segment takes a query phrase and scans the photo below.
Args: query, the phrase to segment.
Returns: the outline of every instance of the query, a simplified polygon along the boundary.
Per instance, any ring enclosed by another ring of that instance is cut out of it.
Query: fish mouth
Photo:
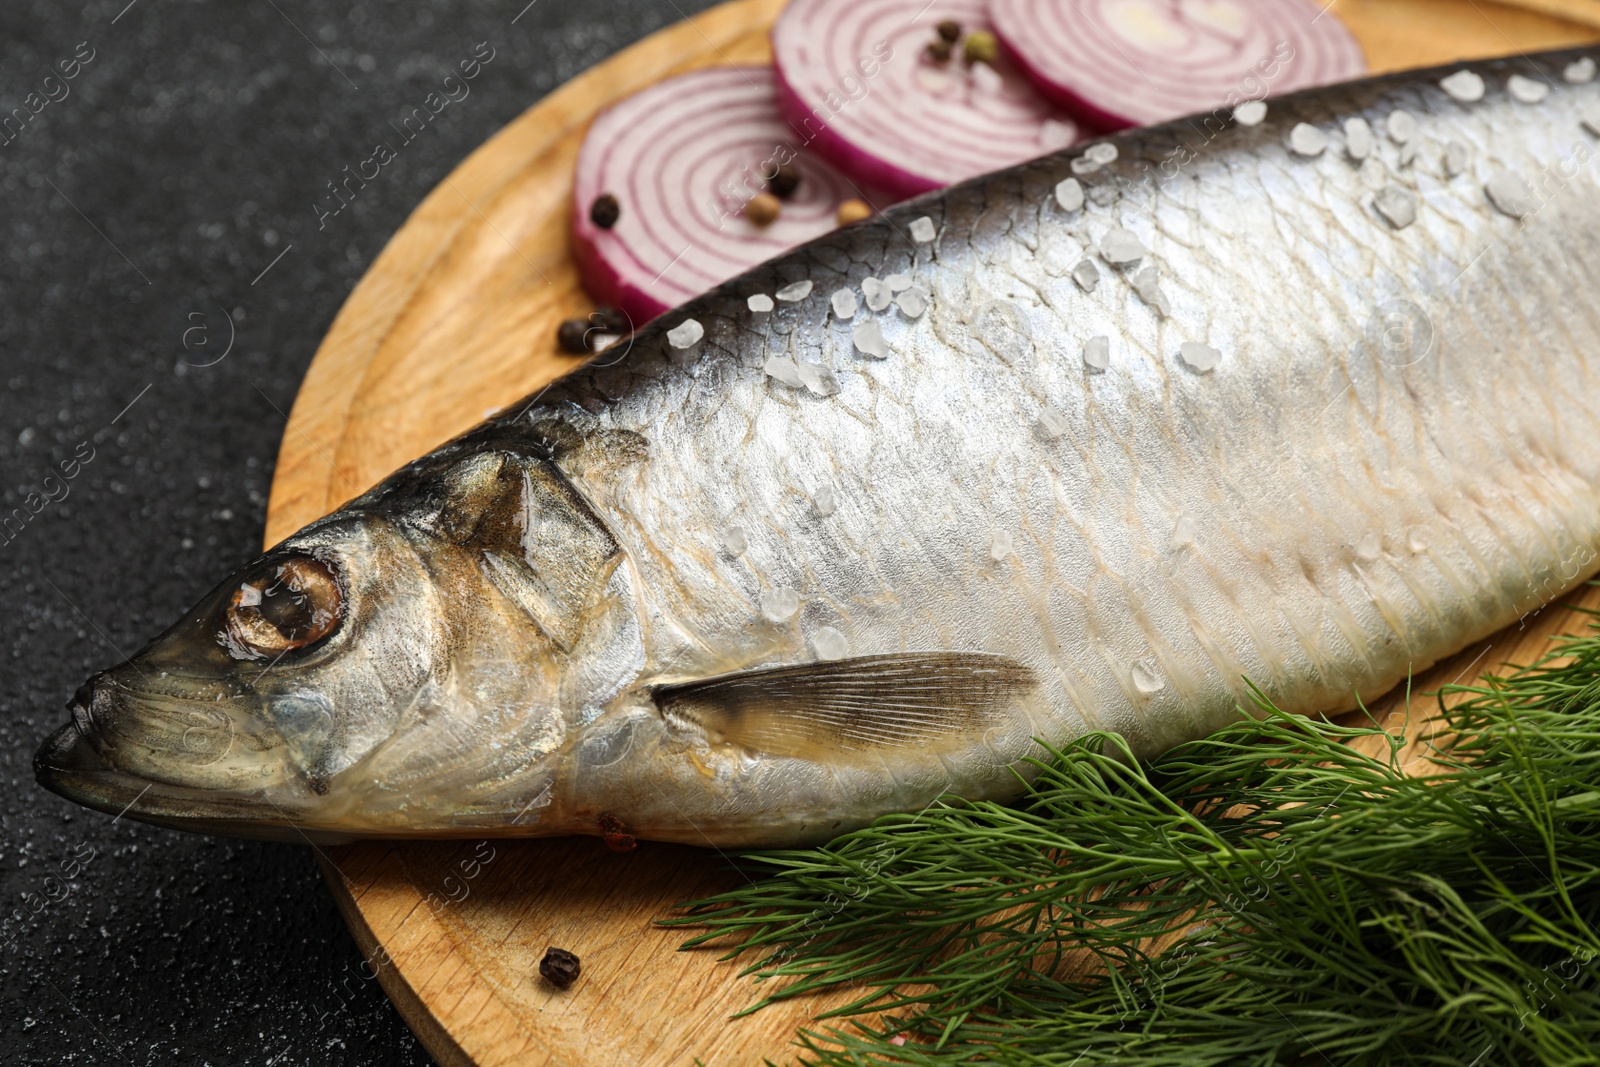
[[[236,797],[147,779],[121,771],[102,755],[93,741],[93,726],[87,704],[76,699],[71,706],[73,720],[53,731],[33,758],[36,779],[43,788],[75,803],[113,816],[113,822],[125,818],[191,832],[303,843],[336,844],[353,840],[353,836],[295,822],[294,813],[276,804],[261,791]]]

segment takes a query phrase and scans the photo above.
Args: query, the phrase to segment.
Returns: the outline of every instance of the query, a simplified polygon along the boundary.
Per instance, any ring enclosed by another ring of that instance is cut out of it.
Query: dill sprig
[[[1263,714],[1141,765],[1117,734],[1093,734],[1042,754],[1026,793],[1017,804],[941,802],[918,814],[887,817],[820,848],[748,853],[738,859],[753,883],[691,905],[671,923],[704,927],[684,948],[712,944],[755,958],[745,971],[773,989],[756,1005],[831,989],[847,999],[799,1037],[799,1060],[809,1064],[1221,1065],[1333,1063],[1475,1065],[1600,1063],[1600,934],[1600,630],[1592,630],[1511,676],[1442,692],[1431,731],[1455,739],[1407,769],[1400,760],[1407,741],[1374,725],[1346,726],[1285,715],[1256,694]]]

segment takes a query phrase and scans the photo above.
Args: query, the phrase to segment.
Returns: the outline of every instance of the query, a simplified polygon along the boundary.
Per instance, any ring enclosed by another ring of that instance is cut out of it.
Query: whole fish
[[[1037,738],[1059,744],[1094,728],[1121,731],[1142,755],[1203,735],[1252,707],[1251,682],[1287,711],[1340,712],[1515,620],[1595,571],[1599,536],[1600,187],[1592,164],[1600,113],[1594,61],[1575,52],[1473,64],[1334,87],[1128,133],[960,185],[801,247],[664,316],[588,367],[412,464],[238,571],[132,659],[90,679],[35,762],[45,786],[94,808],[182,828],[294,839],[613,833],[702,844],[777,845],[817,840],[943,795],[1012,796]]]

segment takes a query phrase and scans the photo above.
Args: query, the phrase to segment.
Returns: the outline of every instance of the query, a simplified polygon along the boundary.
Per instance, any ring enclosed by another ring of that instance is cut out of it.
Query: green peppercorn
[[[998,41],[994,34],[987,31],[975,31],[968,35],[964,43],[964,58],[969,64],[981,62],[992,65],[998,57],[999,51]]]

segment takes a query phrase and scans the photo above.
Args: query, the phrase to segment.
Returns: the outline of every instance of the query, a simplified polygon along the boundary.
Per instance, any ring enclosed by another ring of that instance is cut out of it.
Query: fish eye
[[[232,643],[260,656],[274,656],[309,647],[334,632],[342,619],[344,602],[336,574],[326,563],[308,556],[295,556],[268,564],[242,582],[232,595],[225,613],[225,630]]]

